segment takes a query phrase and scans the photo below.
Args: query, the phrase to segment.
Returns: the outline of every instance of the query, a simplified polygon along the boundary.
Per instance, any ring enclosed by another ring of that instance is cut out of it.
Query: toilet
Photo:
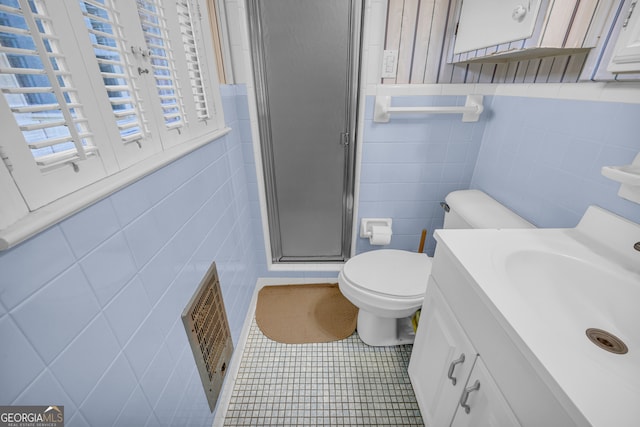
[[[394,249],[381,249],[367,252],[354,256],[345,263],[338,277],[339,288],[345,297],[358,307],[357,330],[362,341],[371,346],[387,346],[413,343],[415,335],[412,325],[411,318],[417,310],[421,308],[431,268],[432,259],[426,254]],[[444,228],[534,228],[533,225],[480,190],[461,190],[450,193],[442,204],[445,211]]]

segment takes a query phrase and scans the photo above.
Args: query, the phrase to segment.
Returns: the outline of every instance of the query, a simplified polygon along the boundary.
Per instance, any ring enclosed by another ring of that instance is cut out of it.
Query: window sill
[[[0,231],[0,251],[9,249],[95,203],[151,173],[203,146],[226,135],[232,129],[225,127],[210,134],[166,150],[123,170],[85,187],[36,210],[31,212],[6,228]]]

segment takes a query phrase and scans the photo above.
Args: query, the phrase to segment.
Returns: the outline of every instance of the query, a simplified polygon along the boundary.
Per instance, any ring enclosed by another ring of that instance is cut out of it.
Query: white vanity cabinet
[[[521,425],[486,368],[482,359],[478,356],[459,402],[451,427],[517,427]]]
[[[440,426],[449,425],[476,358],[477,354],[455,317],[435,286],[429,286],[424,301],[419,325],[408,370],[421,412],[426,425]]]
[[[451,426],[526,426],[565,427],[590,425],[550,375],[511,328],[446,244],[446,230],[435,232],[438,243],[409,366],[409,374],[425,424],[432,427]],[[465,356],[464,363],[455,363],[463,352]],[[461,404],[469,406],[468,414]],[[456,377],[455,386],[449,377]],[[477,390],[476,381],[481,385]]]
[[[517,419],[497,387],[480,358],[432,279],[426,292],[425,300],[409,366],[409,374],[425,424],[429,426],[519,426]]]

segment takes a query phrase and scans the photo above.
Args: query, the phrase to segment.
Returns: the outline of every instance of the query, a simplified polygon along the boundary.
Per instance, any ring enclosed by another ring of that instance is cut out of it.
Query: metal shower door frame
[[[355,177],[355,155],[360,67],[361,35],[364,0],[349,0],[349,27],[350,41],[347,54],[348,60],[347,93],[345,97],[346,128],[342,134],[342,143],[345,153],[344,181],[342,199],[343,208],[341,253],[339,257],[318,256],[306,257],[284,257],[282,251],[281,232],[275,174],[272,137],[269,106],[269,96],[266,83],[266,75],[265,48],[263,42],[260,18],[260,0],[246,0],[254,78],[264,181],[272,263],[309,262],[344,262],[351,256]]]

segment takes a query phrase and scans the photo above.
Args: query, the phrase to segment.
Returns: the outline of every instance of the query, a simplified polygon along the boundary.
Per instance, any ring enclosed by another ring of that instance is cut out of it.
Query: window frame
[[[190,0],[200,15],[193,18],[199,30],[198,45],[209,117],[201,121],[195,114],[194,98],[189,80],[183,81],[188,70],[186,61],[181,58],[182,50],[174,51],[174,56],[180,57],[175,66],[180,69],[176,79],[181,80],[183,99],[187,120],[180,129],[165,129],[161,111],[151,113],[150,132],[142,143],[144,150],[135,143],[122,144],[110,104],[86,29],[81,9],[76,1],[69,7],[61,7],[47,13],[60,26],[63,21],[74,31],[59,31],[62,45],[67,49],[74,45],[76,49],[73,56],[67,55],[70,70],[85,69],[84,73],[73,72],[74,87],[82,87],[81,98],[91,98],[82,103],[93,133],[100,136],[94,142],[99,151],[99,156],[92,156],[80,163],[80,171],[87,171],[88,178],[81,181],[75,167],[60,168],[67,177],[54,179],[71,182],[52,200],[38,199],[39,207],[31,207],[25,196],[24,191],[38,191],[38,182],[32,178],[19,176],[26,163],[37,167],[29,149],[14,150],[10,148],[24,144],[24,138],[16,125],[7,126],[14,131],[5,133],[0,144],[0,211],[0,250],[7,249],[19,243],[177,159],[225,135],[231,130],[225,127],[212,38],[205,0]],[[4,120],[14,120],[6,99],[0,101],[0,117]],[[146,104],[157,103],[159,99],[147,93],[157,92],[154,84],[145,84]],[[172,42],[182,41],[182,35],[171,33]],[[173,1],[159,0],[167,7],[176,7]],[[49,171],[43,178],[52,179]],[[136,58],[139,62],[145,58]]]

